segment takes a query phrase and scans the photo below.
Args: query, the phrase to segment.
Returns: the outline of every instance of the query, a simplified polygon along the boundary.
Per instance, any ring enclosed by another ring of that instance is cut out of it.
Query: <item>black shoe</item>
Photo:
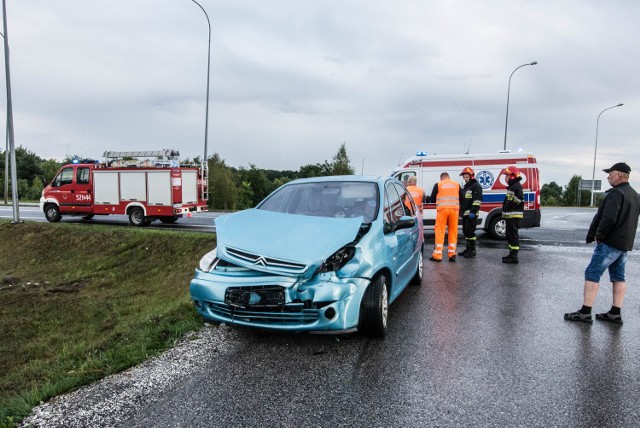
[[[428,259],[431,261],[437,262],[441,262],[441,260],[440,259],[436,259],[432,256]]]
[[[476,256],[476,252],[474,251],[470,251],[464,255],[464,258],[475,258]]]
[[[449,258],[449,262],[456,262],[456,256],[451,257]]]
[[[459,252],[457,255],[461,256],[466,257],[466,256],[469,252],[469,248],[468,247],[463,251]]]
[[[592,314],[585,314],[579,311],[574,312],[570,313],[565,313],[564,315],[564,319],[566,320],[573,321],[577,321],[591,324],[593,321],[591,315]]]
[[[604,321],[608,321],[617,324],[622,325],[623,323],[623,319],[622,321],[621,315],[614,315],[608,312],[604,313],[596,314],[596,319]]]
[[[519,262],[517,256],[515,257],[508,256],[502,259],[502,263],[511,264],[518,264]]]

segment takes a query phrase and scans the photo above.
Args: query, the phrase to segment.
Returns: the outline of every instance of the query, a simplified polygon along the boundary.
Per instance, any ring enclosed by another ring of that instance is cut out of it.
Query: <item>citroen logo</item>
[[[264,257],[260,256],[254,263],[255,265],[259,265],[266,266],[267,264],[266,259],[265,261]]]

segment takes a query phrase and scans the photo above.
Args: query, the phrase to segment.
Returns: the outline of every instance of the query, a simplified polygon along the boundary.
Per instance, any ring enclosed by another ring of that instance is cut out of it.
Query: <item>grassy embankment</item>
[[[200,257],[213,247],[214,237],[210,234],[66,224],[28,223],[13,225],[6,221],[0,221],[0,427],[8,426],[28,415],[33,406],[42,401],[132,366],[172,346],[183,333],[200,328],[201,322],[190,302],[188,284]]]

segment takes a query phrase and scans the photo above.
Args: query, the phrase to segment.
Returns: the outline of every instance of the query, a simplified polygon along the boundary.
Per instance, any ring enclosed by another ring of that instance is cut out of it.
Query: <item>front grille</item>
[[[267,307],[251,307],[242,309],[222,303],[213,302],[209,302],[208,306],[211,311],[217,315],[229,320],[230,323],[234,320],[239,320],[267,325],[272,325],[276,324],[285,325],[292,325],[309,324],[318,320],[320,312],[318,309],[305,309],[303,304],[291,304],[282,306],[277,308]]]
[[[302,273],[306,270],[307,266],[304,264],[268,257],[248,252],[230,247],[226,247],[226,252],[231,256],[243,261],[248,262],[257,266],[261,266],[291,273]]]

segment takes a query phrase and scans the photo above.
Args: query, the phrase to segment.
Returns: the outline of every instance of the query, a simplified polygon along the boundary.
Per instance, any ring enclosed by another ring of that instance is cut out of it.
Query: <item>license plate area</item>
[[[225,304],[236,307],[243,308],[257,307],[262,308],[276,308],[284,305],[285,303],[284,289],[280,287],[273,287],[269,288],[262,288],[258,289],[244,288],[228,288],[225,292]]]

